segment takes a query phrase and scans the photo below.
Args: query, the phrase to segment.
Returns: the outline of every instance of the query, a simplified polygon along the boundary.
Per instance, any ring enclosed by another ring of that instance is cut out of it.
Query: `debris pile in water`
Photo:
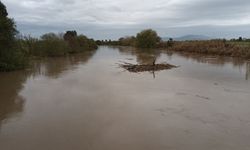
[[[157,71],[165,70],[170,69],[178,67],[170,64],[165,63],[159,64],[155,64],[155,60],[152,64],[144,64],[140,65],[138,64],[134,64],[123,62],[123,64],[119,64],[120,66],[121,67],[129,71],[130,72],[138,73],[139,72],[154,71],[152,72]]]

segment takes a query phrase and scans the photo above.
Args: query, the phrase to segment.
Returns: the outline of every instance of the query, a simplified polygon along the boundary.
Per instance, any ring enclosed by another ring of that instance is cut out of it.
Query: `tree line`
[[[78,35],[76,31],[68,31],[65,33],[58,34],[52,33],[47,33],[43,35],[39,38],[34,38],[30,36],[24,36],[20,35],[16,28],[14,20],[8,17],[8,13],[5,5],[0,1],[0,71],[9,71],[23,68],[27,66],[31,57],[36,56],[43,57],[48,56],[52,57],[57,56],[61,56],[73,53],[83,52],[85,51],[97,49],[96,43],[94,39],[90,39],[84,35]]]
[[[158,48],[165,48],[171,46],[173,43],[173,39],[170,39],[166,42],[162,41],[160,37],[157,33],[157,32],[152,29],[146,29],[136,34],[138,35],[134,36],[127,36],[119,38],[119,40],[98,40],[95,42],[99,45],[109,45],[126,46],[131,46],[143,49]]]

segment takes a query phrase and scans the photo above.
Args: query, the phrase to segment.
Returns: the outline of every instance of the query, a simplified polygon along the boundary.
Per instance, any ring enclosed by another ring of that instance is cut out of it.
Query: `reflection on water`
[[[204,63],[216,66],[223,66],[228,64],[232,64],[235,67],[239,67],[239,68],[243,67],[245,63],[246,63],[244,59],[238,58],[219,57],[214,57],[212,56],[210,57],[202,55],[186,54],[178,53],[178,55],[182,56],[188,60],[191,59],[193,61],[195,61],[199,63]]]
[[[35,61],[33,64],[33,68],[32,73],[35,75],[43,75],[56,78],[60,76],[63,72],[68,70],[72,70],[76,69],[77,65],[87,63],[92,56],[96,53],[96,50],[92,50],[94,51],[91,51],[79,54],[70,55],[66,57],[51,58],[43,59],[39,61]]]
[[[242,60],[229,58],[206,57],[202,56],[151,50],[143,51],[128,47],[100,47],[97,51],[57,58],[50,58],[34,61],[33,69],[8,73],[0,73],[0,148],[6,150],[27,150],[31,149],[42,150],[67,150],[71,149],[78,150],[86,149],[95,150],[153,150],[164,150],[168,149],[189,150],[199,149],[206,150],[216,149],[221,150],[249,150],[250,127],[249,110],[250,84],[248,80],[249,76],[250,64]],[[121,61],[142,64],[151,63],[156,57],[158,63],[167,62],[181,67],[174,69],[157,72],[154,80],[149,72],[133,74],[124,71],[116,65]]]
[[[248,80],[249,72],[249,64],[250,62],[245,61],[244,59],[238,58],[234,58],[215,56],[207,56],[198,54],[182,53],[177,53],[169,51],[159,50],[148,49],[148,50],[137,49],[132,47],[115,47],[112,49],[116,49],[122,54],[127,55],[131,55],[136,57],[136,63],[141,64],[150,64],[157,58],[158,62],[162,62],[171,61],[172,59],[181,58],[185,61],[184,64],[188,61],[196,62],[202,64],[207,64],[210,66],[222,67],[228,65],[232,65],[233,68],[246,72],[245,79]],[[164,59],[160,59],[160,57],[165,57]],[[181,65],[179,64],[173,64],[176,65]],[[246,65],[246,69],[244,68]]]
[[[138,49],[130,47],[118,47],[119,52],[122,53],[126,54],[135,55],[136,57],[137,63],[140,64],[150,64],[156,59],[160,57],[161,53],[162,52],[151,49],[141,50],[143,49]]]
[[[16,72],[12,73],[4,73],[0,74],[1,77],[0,82],[0,97],[1,95],[0,104],[0,128],[3,121],[23,111],[23,107],[25,100],[19,94],[19,93],[22,88],[23,84],[26,80],[26,75],[21,72]]]
[[[13,116],[17,115],[23,111],[25,100],[22,96],[18,95],[21,89],[22,91],[23,85],[29,77],[33,76],[33,77],[42,75],[50,77],[58,78],[64,71],[76,69],[75,68],[77,65],[87,63],[90,58],[94,55],[96,51],[94,50],[92,51],[76,55],[71,55],[66,57],[50,58],[34,61],[30,70],[24,71],[20,71],[5,73],[0,73],[0,93],[1,97],[0,102],[0,125],[1,127],[1,122]]]
[[[247,62],[246,65],[246,80],[248,80],[250,76],[250,62]]]
[[[189,60],[194,61],[200,63],[206,63],[212,65],[218,66],[222,66],[228,64],[234,64],[232,65],[236,67],[240,67],[244,66],[244,64],[248,63],[249,65],[249,62],[247,62],[243,59],[239,58],[235,58],[212,56],[208,56],[196,54],[184,53],[177,53],[169,51],[159,50],[148,49],[148,50],[137,49],[132,47],[116,47],[113,49],[118,49],[121,54],[130,55],[136,56],[137,63],[142,64],[151,64],[154,59],[155,58],[159,58],[161,55],[166,54],[168,60],[171,60],[173,55],[173,57],[179,56],[180,57],[181,57],[187,61]]]

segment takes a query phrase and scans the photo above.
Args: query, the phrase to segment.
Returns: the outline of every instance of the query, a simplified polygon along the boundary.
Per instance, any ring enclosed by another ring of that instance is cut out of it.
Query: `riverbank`
[[[245,43],[242,44],[238,42],[239,43],[233,43],[221,40],[211,40],[207,41],[189,41],[173,42],[171,46],[165,47],[166,50],[173,51],[188,53],[200,54],[205,55],[221,56],[236,57],[246,59],[250,59],[250,43],[245,42]]]
[[[196,54],[209,56],[228,57],[233,57],[245,59],[250,59],[250,42],[234,42],[223,40],[209,40],[205,41],[161,41],[157,43],[154,49],[159,49],[165,51],[178,52],[191,54],[196,55]],[[117,46],[128,46],[136,48],[141,49],[135,46],[135,41],[131,40],[133,38],[129,38],[131,41],[124,44],[124,42],[122,41],[112,41],[107,43],[103,43],[100,45]],[[142,49],[142,52],[143,50],[147,51],[147,49]]]
[[[79,35],[74,31],[68,31],[64,34],[47,33],[38,38],[33,38],[28,36],[22,36],[12,42],[16,46],[14,47],[7,48],[4,54],[0,56],[0,72],[6,72],[23,69],[27,68],[30,64],[30,60],[43,58],[46,57],[61,57],[73,54],[87,52],[96,50],[98,47],[93,39],[89,39],[89,38],[83,35]]]

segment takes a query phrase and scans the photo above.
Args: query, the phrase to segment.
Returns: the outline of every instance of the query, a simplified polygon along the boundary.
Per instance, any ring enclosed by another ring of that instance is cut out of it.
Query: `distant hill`
[[[207,36],[201,35],[186,35],[184,36],[173,38],[175,41],[185,41],[190,40],[188,41],[197,40],[210,40],[211,38]],[[163,37],[162,40],[165,41],[169,40],[169,37]]]

